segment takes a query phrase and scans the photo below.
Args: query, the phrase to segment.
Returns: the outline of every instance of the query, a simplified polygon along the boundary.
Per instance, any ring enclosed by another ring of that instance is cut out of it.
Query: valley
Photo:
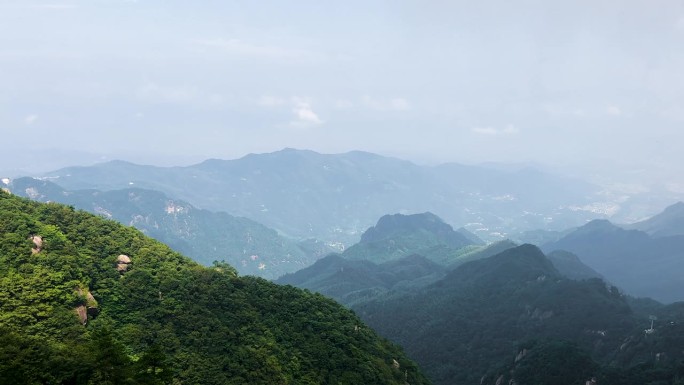
[[[682,270],[683,210],[680,202],[645,220],[626,225],[612,224],[601,215],[592,220],[579,215],[569,219],[573,226],[533,228],[531,222],[517,222],[512,231],[484,232],[466,226],[455,228],[433,212],[383,214],[361,232],[299,232],[290,226],[269,228],[252,219],[202,208],[169,194],[180,191],[187,170],[148,169],[150,183],[126,182],[123,177],[110,178],[111,174],[134,175],[142,167],[118,162],[90,168],[68,170],[69,177],[3,178],[5,192],[48,203],[49,212],[57,207],[53,201],[69,205],[64,210],[82,209],[107,220],[132,226],[206,266],[250,281],[254,275],[273,280],[280,287],[322,294],[352,310],[359,318],[355,330],[364,325],[403,348],[408,358],[415,361],[431,382],[438,385],[527,381],[545,383],[559,376],[560,357],[573,356],[573,366],[559,383],[575,383],[595,378],[601,383],[637,384],[646,379],[660,379],[674,385],[682,357],[678,335],[684,316],[680,310],[684,286],[677,273]],[[290,194],[300,194],[302,201],[320,202],[331,199],[322,181],[306,187],[302,178],[298,193],[268,185],[263,187],[262,199],[287,202]],[[389,189],[383,184],[350,183],[363,195],[409,207],[404,195],[417,193],[423,188]],[[145,349],[141,342],[114,334],[101,337],[113,338],[128,349]],[[86,283],[98,303],[107,303],[106,290]],[[319,154],[284,150],[290,157],[318,159]],[[350,225],[346,218],[319,218],[318,223],[340,220],[337,230]],[[168,184],[165,192],[151,189],[163,187],[159,179],[162,174],[180,185]],[[645,370],[643,364],[656,361],[661,369],[656,374]],[[383,164],[390,169],[396,160],[363,155]],[[539,198],[522,190],[516,192],[525,203]],[[492,206],[489,201],[481,204],[489,210],[512,209],[516,206]],[[349,215],[361,207],[349,200],[345,207]],[[268,223],[282,223],[282,213],[275,213]],[[52,236],[44,229],[40,235],[50,246]],[[275,156],[281,162],[283,153],[266,154],[264,162]],[[227,181],[240,173],[222,170]],[[296,237],[291,234],[318,235],[323,239]],[[454,200],[451,209],[472,203]],[[377,167],[356,163],[356,167],[365,170]],[[226,165],[220,161],[212,177]],[[164,357],[175,354],[165,346]],[[423,374],[415,367],[416,382]],[[28,268],[20,264],[8,271]],[[227,182],[212,182],[218,186],[228,186]],[[264,210],[259,218],[263,219],[271,210]],[[538,247],[523,241],[536,240]],[[210,199],[217,206],[226,202]],[[126,171],[109,169],[123,166]]]

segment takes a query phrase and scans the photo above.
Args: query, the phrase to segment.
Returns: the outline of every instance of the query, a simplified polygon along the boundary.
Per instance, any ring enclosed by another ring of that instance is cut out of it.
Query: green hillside
[[[282,284],[287,284],[317,292],[326,295],[347,306],[351,306],[366,301],[372,300],[391,291],[405,291],[425,286],[444,276],[446,269],[439,265],[419,255],[411,255],[400,259],[379,264],[364,260],[348,260],[337,254],[332,254],[319,260],[311,266],[279,278],[276,282]]]
[[[273,279],[309,265],[317,259],[315,250],[305,251],[296,243],[280,235],[274,230],[249,219],[230,215],[224,212],[215,212],[199,209],[182,200],[173,199],[158,191],[137,188],[129,188],[109,191],[89,190],[68,191],[51,182],[32,178],[17,178],[8,185],[13,193],[39,201],[64,203],[137,228],[146,234],[168,245],[175,250],[205,265],[210,265],[215,261],[225,261],[235,267],[241,275],[252,275]]]
[[[663,377],[668,381],[652,383],[675,384],[677,365],[682,359],[684,317],[677,311],[653,302],[649,306],[658,319],[652,332],[644,333],[649,326],[647,315],[633,311],[627,298],[616,288],[607,285],[599,279],[579,281],[564,278],[539,249],[531,245],[521,245],[491,257],[463,264],[435,283],[414,292],[376,298],[353,307],[356,313],[381,334],[402,345],[408,354],[419,363],[429,377],[437,384],[451,385],[481,383],[494,384],[509,383],[511,370],[522,357],[515,359],[524,349],[533,350],[528,341],[542,341],[527,362],[529,371],[520,370],[517,384],[582,384],[593,376],[604,378],[622,378],[626,382],[612,381],[598,382],[608,384],[635,383],[639,378],[653,380]],[[563,371],[569,364],[577,376],[551,382],[554,373]],[[644,372],[655,365],[661,368],[661,377]],[[556,357],[553,362],[543,358],[535,362],[533,358],[550,356]],[[550,375],[538,377],[531,375],[545,372]]]
[[[353,314],[326,297],[290,287],[279,286],[259,278],[238,276],[230,265],[219,264],[211,268],[203,267],[136,230],[63,205],[38,203],[0,192],[0,384],[405,384],[423,384],[427,381],[397,347],[378,337]]]
[[[450,264],[450,260],[461,254],[460,249],[480,243],[475,241],[456,231],[434,214],[428,212],[420,214],[406,215],[401,214],[385,215],[380,218],[375,226],[368,228],[363,234],[360,241],[344,251],[343,256],[350,260],[366,260],[376,263],[381,263],[397,259],[414,254],[419,254],[437,263],[445,265]]]

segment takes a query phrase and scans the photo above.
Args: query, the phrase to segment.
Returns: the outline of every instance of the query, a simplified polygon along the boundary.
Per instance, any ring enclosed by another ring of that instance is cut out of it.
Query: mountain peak
[[[407,215],[401,214],[385,215],[378,220],[377,224],[364,232],[359,242],[344,251],[343,255],[350,259],[366,259],[379,263],[395,260],[411,254],[420,254],[436,262],[441,259],[440,255],[457,250],[474,243],[462,234],[456,231],[436,215],[429,212]]]
[[[582,232],[595,232],[618,231],[623,229],[606,219],[596,219],[588,222],[584,225],[580,227],[575,231],[579,233]]]
[[[361,243],[370,242],[391,236],[401,232],[410,231],[414,231],[422,229],[437,233],[441,233],[454,232],[453,228],[436,215],[428,211],[423,213],[406,215],[402,214],[385,215],[380,218],[375,226],[368,229],[362,236]]]

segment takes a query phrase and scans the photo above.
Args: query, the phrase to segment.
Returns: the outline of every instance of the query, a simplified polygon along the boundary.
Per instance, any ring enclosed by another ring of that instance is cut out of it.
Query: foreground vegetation
[[[258,278],[238,276],[232,266],[218,262],[211,268],[203,267],[133,229],[60,204],[40,204],[0,192],[0,383],[11,384],[349,384],[422,384],[427,382],[418,369],[397,347],[378,337],[351,312],[323,296],[291,287],[282,287]]]

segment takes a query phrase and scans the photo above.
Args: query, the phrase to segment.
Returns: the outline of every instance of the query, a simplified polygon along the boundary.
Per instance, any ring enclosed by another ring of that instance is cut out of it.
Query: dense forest
[[[322,295],[286,286],[279,286],[259,278],[238,276],[233,267],[217,261],[212,268],[203,267],[136,230],[64,205],[35,203],[0,191],[0,383],[6,384],[424,384],[428,381],[398,347],[379,337],[351,312]]]
[[[665,306],[652,300],[630,298],[600,279],[573,280],[563,276],[536,246],[521,245],[491,257],[463,264],[435,283],[409,293],[388,293],[352,307],[374,330],[403,346],[408,354],[418,362],[435,384],[507,384],[511,380],[520,385],[545,384],[582,384],[595,377],[599,384],[681,384],[684,379],[684,304],[680,303]],[[649,316],[656,321],[651,329]]]

